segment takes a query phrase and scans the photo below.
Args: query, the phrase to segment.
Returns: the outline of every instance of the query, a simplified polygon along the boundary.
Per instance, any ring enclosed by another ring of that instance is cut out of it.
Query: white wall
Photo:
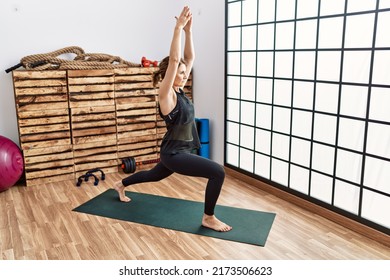
[[[211,157],[218,162],[223,163],[224,99],[224,0],[162,0],[74,0],[62,1],[40,0],[1,0],[0,5],[0,82],[0,134],[18,143],[18,134],[12,80],[12,73],[7,74],[4,70],[19,63],[21,58],[28,55],[49,52],[69,46],[79,46],[89,53],[105,53],[119,56],[126,60],[139,63],[142,56],[155,60],[159,60],[168,54],[170,42],[175,21],[174,16],[179,14],[184,5],[188,5],[192,8],[194,16],[194,40],[197,58],[194,65],[194,95],[197,117],[210,119]]]

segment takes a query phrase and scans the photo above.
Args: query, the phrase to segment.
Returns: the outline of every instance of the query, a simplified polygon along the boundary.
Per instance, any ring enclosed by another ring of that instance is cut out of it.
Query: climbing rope
[[[117,56],[113,56],[108,54],[96,53],[85,53],[82,48],[75,46],[71,46],[47,53],[41,54],[37,54],[26,56],[21,59],[20,63],[6,70],[7,73],[23,66],[26,70],[53,70],[57,69],[68,70],[99,69],[111,69],[133,67],[140,67],[140,64],[129,62]],[[57,57],[65,54],[76,54],[75,58],[71,60],[64,59]]]

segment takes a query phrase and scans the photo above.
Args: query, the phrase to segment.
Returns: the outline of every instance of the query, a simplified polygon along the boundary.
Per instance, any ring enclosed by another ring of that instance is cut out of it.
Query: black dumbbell
[[[133,173],[136,171],[136,167],[140,165],[147,164],[156,163],[160,161],[159,157],[158,159],[147,160],[138,162],[137,162],[134,157],[128,157],[130,158],[126,158],[122,159],[122,163],[121,167],[125,174],[126,173]]]

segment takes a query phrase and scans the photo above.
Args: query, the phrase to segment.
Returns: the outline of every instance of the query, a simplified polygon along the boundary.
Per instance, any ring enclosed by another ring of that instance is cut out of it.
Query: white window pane
[[[362,217],[372,221],[385,227],[390,229],[390,198],[383,195],[372,192],[368,190],[363,190],[362,214]]]
[[[345,7],[345,0],[329,0],[325,1],[321,1],[320,14],[321,16],[325,15],[329,15],[340,14],[344,13]]]
[[[241,148],[240,149],[240,168],[249,172],[253,173],[254,157],[254,152]]]
[[[240,145],[246,148],[253,150],[254,148],[254,128],[249,126],[241,125],[240,136]]]
[[[234,75],[240,75],[240,61],[241,61],[239,52],[231,52],[229,53],[228,54],[228,59],[227,63],[228,67],[227,74]]]
[[[344,118],[340,118],[339,126],[338,143],[339,146],[342,147],[358,151],[363,151],[363,144],[365,132],[365,122],[361,121]]]
[[[340,52],[336,51],[319,51],[318,53],[317,70],[317,80],[332,81],[339,81],[340,79]]]
[[[337,17],[335,18],[328,18],[320,19],[319,30],[319,38],[318,47],[321,48],[341,48],[342,44],[343,26],[343,17]]]
[[[360,188],[357,187],[351,184],[336,180],[335,189],[334,206],[335,206],[349,212],[356,214],[358,214],[358,209],[360,194]]]
[[[243,13],[242,15],[243,19],[242,20],[242,24],[250,24],[257,23],[257,0],[247,0],[242,2],[242,9]]]
[[[290,123],[291,113],[291,109],[282,108],[276,107],[274,107],[273,116],[273,130],[275,131],[284,133],[289,134],[290,132]]]
[[[372,47],[373,40],[374,22],[374,14],[365,14],[362,15],[347,16],[346,24],[345,41],[345,47],[347,48],[360,47],[364,47],[368,48]]]
[[[388,28],[390,25],[390,12],[380,12],[379,14],[378,12],[377,28],[376,35],[376,39],[375,43],[376,47],[389,47],[390,45],[390,37],[388,34]]]
[[[272,173],[271,176],[271,180],[284,186],[288,186],[288,165],[287,163],[276,159],[272,159],[271,162]]]
[[[333,179],[332,177],[323,175],[316,172],[312,172],[311,179],[311,181],[310,196],[325,202],[329,204],[331,204],[332,200],[333,187]]]
[[[342,88],[341,100],[340,113],[344,115],[359,117],[364,118],[366,117],[366,112],[368,92],[368,87],[352,86],[343,85]]]
[[[318,9],[319,1],[317,0],[298,0],[297,7],[297,18],[300,18],[313,17],[318,15]]]
[[[295,61],[294,78],[299,79],[305,79],[310,80],[314,79],[315,61],[315,54],[314,50],[313,52],[300,51],[295,53]]]
[[[255,146],[256,151],[269,155],[270,155],[271,139],[271,133],[268,131],[260,129],[256,129],[256,148]]]
[[[295,0],[278,0],[277,3],[277,15],[276,17],[278,21],[281,20],[287,20],[294,19],[295,17]]]
[[[275,77],[278,78],[292,78],[292,69],[293,53],[291,52],[276,52],[275,55]]]
[[[237,27],[233,28],[229,28],[228,31],[228,43],[227,41],[228,47],[228,51],[236,50],[240,50],[241,46],[240,47],[241,41],[241,29],[240,27]]]
[[[374,60],[374,64],[372,82],[373,84],[390,85],[390,51],[375,51]]]
[[[241,2],[237,2],[233,3],[229,3],[228,6],[228,26],[233,26],[242,24],[241,23]]]
[[[242,50],[256,50],[256,43],[257,43],[256,39],[257,30],[256,26],[249,26],[247,27],[242,27]]]
[[[314,83],[310,82],[305,82],[295,81],[294,84],[294,94],[293,107],[297,108],[312,109],[313,107],[313,97]]]
[[[347,11],[348,13],[364,11],[375,10],[376,8],[376,4],[377,0],[363,0],[365,1],[357,0],[348,0],[348,4]]]
[[[230,120],[235,121],[239,121],[240,113],[240,103],[238,100],[234,100],[228,99],[227,102],[227,119]]]
[[[259,154],[256,154],[255,157],[255,174],[267,179],[271,178],[270,177],[270,157]]]
[[[238,145],[239,145],[239,137],[240,135],[239,130],[239,126],[237,123],[229,122],[228,120],[227,125],[227,142],[232,143]]]
[[[367,153],[376,155],[388,158],[390,158],[390,147],[389,143],[390,135],[390,127],[389,125],[385,125],[373,123],[369,123],[368,129],[367,142]]]
[[[239,165],[238,163],[239,155],[239,151],[238,147],[230,144],[227,144],[226,157],[226,159],[227,163],[232,165],[236,167],[240,166]]]
[[[291,81],[283,80],[275,80],[274,83],[274,103],[278,105],[291,106],[291,93],[292,89],[291,85],[292,83]]]
[[[242,55],[242,67],[241,74],[244,75],[255,76],[256,74],[256,52],[243,52]]]
[[[382,9],[386,8],[390,8],[390,0],[380,0],[380,3],[379,8]]]
[[[337,113],[338,109],[338,107],[339,85],[334,84],[322,83],[317,83],[316,92],[316,96],[315,109],[318,111],[326,112],[331,113]]]
[[[323,114],[316,113],[315,115],[314,124],[314,140],[330,144],[335,144],[336,125],[337,119],[336,117]]]
[[[272,109],[272,107],[267,105],[257,104],[256,107],[256,127],[267,129],[271,129]]]
[[[289,147],[290,137],[276,133],[272,133],[272,156],[276,157],[280,159],[288,160],[289,158]]]
[[[316,47],[317,33],[317,20],[305,20],[301,21],[297,21],[296,24],[296,39],[295,48],[298,49],[313,49]]]
[[[294,23],[292,22],[285,22],[283,23],[277,23],[276,26],[276,38],[275,49],[293,49],[294,35]]]
[[[258,52],[257,71],[258,71],[257,74],[259,76],[269,77],[273,77],[273,56],[274,56],[273,52]]]
[[[390,100],[390,88],[384,88],[372,87],[371,93],[370,108],[369,118],[373,120],[378,120],[383,121],[390,122],[390,112],[389,108]]]
[[[313,143],[312,164],[312,168],[315,170],[328,174],[332,176],[333,174],[334,158],[335,152],[333,147],[331,147],[314,143]]]
[[[241,99],[245,100],[254,101],[255,101],[256,95],[256,88],[255,86],[256,78],[246,77],[242,77],[241,82]]]
[[[241,104],[241,123],[250,125],[254,125],[255,109],[255,104],[251,102],[246,102],[242,101]]]
[[[258,21],[259,23],[266,22],[270,22],[275,20],[275,0],[259,0],[259,6],[258,10],[259,12]]]
[[[369,79],[370,68],[371,56],[371,51],[344,51],[343,76],[343,81],[346,82],[364,83],[368,83]]]
[[[273,87],[272,83],[273,83],[271,79],[265,79],[259,78],[257,81],[257,101],[271,104],[272,102],[272,91]]]
[[[310,163],[311,147],[311,142],[292,137],[291,150],[291,162],[307,167],[309,167]]]
[[[390,162],[374,158],[367,156],[366,159],[365,164],[364,185],[371,188],[385,193],[390,194]]]
[[[303,137],[307,139],[311,139],[312,123],[312,113],[298,110],[294,110],[293,112],[292,129],[292,135],[297,136]]]
[[[309,177],[309,170],[297,166],[291,165],[290,170],[290,188],[295,190],[301,193],[308,195]]]
[[[339,149],[337,153],[336,174],[337,177],[356,183],[360,183],[361,179],[362,157],[362,155],[355,153]]]
[[[234,76],[227,76],[227,94],[228,98],[239,98],[240,96],[240,77]]]
[[[273,50],[274,48],[274,24],[265,24],[263,25],[259,25],[258,28],[258,50]]]

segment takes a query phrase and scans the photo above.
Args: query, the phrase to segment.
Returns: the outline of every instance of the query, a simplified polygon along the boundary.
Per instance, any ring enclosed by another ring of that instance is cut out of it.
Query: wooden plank
[[[106,160],[108,161],[97,162],[81,164],[75,165],[75,171],[86,171],[97,168],[118,167],[118,161],[116,160]]]
[[[91,121],[81,122],[72,122],[72,129],[73,131],[83,129],[87,129],[93,127],[106,127],[110,126],[114,128],[115,130],[116,120],[114,119],[110,120],[97,121],[89,122]]]
[[[53,78],[57,78],[66,77],[66,71],[62,70],[47,70],[43,71],[29,70],[18,70],[12,72],[13,76],[13,78],[17,80],[20,79],[34,79]]]
[[[60,146],[59,145],[46,147],[42,148],[26,149],[23,152],[25,157],[34,156],[44,155],[57,153],[68,152],[73,151],[73,146],[69,144],[70,145],[66,145]]]
[[[128,75],[147,74],[152,74],[158,70],[158,67],[130,67],[128,68],[122,68],[116,69],[114,70],[115,76],[116,77],[118,77],[122,75]]]
[[[115,112],[112,112],[108,113],[92,114],[72,115],[71,120],[72,118],[72,126],[73,128],[75,124],[84,122],[86,123],[91,122],[91,121],[96,123],[97,122],[103,120],[116,120],[116,116]]]
[[[151,82],[139,82],[135,83],[119,84],[115,83],[115,91],[128,90],[138,89],[142,89],[153,88],[153,83]]]
[[[108,134],[104,135],[92,135],[83,137],[79,137],[75,138],[74,139],[73,143],[77,145],[86,143],[90,143],[103,142],[109,140],[116,140],[116,134]]]
[[[86,100],[106,99],[113,99],[114,97],[114,93],[113,91],[109,91],[107,92],[89,93],[72,93],[69,98],[70,101],[73,102],[81,101]]]
[[[41,140],[29,142],[21,142],[21,147],[23,150],[23,151],[40,148],[45,147],[52,147],[68,145],[72,144],[70,138],[66,138],[64,139],[59,139],[45,140]]]
[[[73,108],[92,107],[103,107],[110,106],[115,104],[114,99],[106,99],[104,100],[90,100],[86,101],[70,102],[70,107]]]
[[[24,119],[34,118],[43,117],[49,117],[64,116],[68,116],[69,114],[68,108],[64,108],[60,109],[50,110],[50,109],[42,111],[37,111],[21,112],[17,112],[18,117]]]
[[[99,77],[95,77],[97,76],[89,77],[84,76],[80,77],[69,77],[68,80],[68,85],[74,85],[93,84],[105,84],[109,83],[110,84],[114,83],[114,78],[113,76]]]
[[[113,91],[114,89],[112,84],[90,84],[86,85],[69,85],[69,92],[71,96],[74,93],[95,92],[106,92]]]
[[[79,77],[87,77],[106,76],[110,76],[114,74],[114,73],[113,69],[98,69],[94,70],[92,69],[88,69],[86,70],[69,70],[67,71],[68,75],[68,78]]]
[[[158,94],[156,89],[137,89],[139,90],[123,91],[115,91],[115,96],[116,98],[131,97],[136,97],[153,95],[155,96]]]
[[[156,129],[152,128],[154,129],[149,129],[134,131],[130,131],[122,133],[118,133],[118,139],[127,138],[133,138],[150,135],[156,135]]]
[[[15,87],[15,94],[16,96],[35,95],[49,95],[66,94],[67,96],[67,87],[65,86],[58,86],[60,87],[55,86],[52,86],[48,87],[44,87],[24,88],[19,88]]]
[[[152,75],[148,74],[149,75],[133,75],[115,76],[115,83],[125,83],[142,82],[151,82],[153,78]]]
[[[100,138],[101,141],[96,143],[97,142],[91,142],[76,144],[73,145],[74,152],[77,153],[79,149],[80,150],[83,150],[100,147],[115,146],[115,148],[117,143],[116,138],[107,139],[109,138]]]
[[[144,115],[146,116],[141,116],[125,117],[117,118],[117,122],[118,126],[123,125],[136,123],[143,122],[155,122],[156,120],[156,115]]]
[[[134,143],[138,143],[150,141],[156,141],[157,139],[157,135],[153,133],[148,135],[139,136],[135,137],[122,137],[122,133],[120,134],[118,134],[118,141],[117,139],[118,144],[118,148],[122,145]]]
[[[69,174],[65,174],[54,176],[48,176],[41,178],[31,179],[27,179],[26,182],[27,187],[38,185],[41,185],[50,183],[61,182],[75,179],[75,177],[74,173],[67,173]]]
[[[57,132],[40,134],[26,135],[24,135],[20,136],[20,140],[23,142],[45,141],[48,140],[59,139],[70,138],[70,131],[65,131],[63,132]]]
[[[68,108],[68,102],[51,102],[51,103],[47,103],[29,104],[21,106],[18,106],[18,113],[20,112],[45,110],[49,105],[50,104],[50,108],[54,108],[63,109]]]
[[[86,157],[78,157],[74,158],[74,161],[76,166],[80,164],[81,163],[91,163],[100,162],[108,160],[116,160],[117,158],[117,153],[115,152],[116,153],[100,154],[94,155],[90,155]]]
[[[137,142],[129,144],[119,145],[118,146],[118,152],[141,149],[149,147],[156,147],[157,145],[157,141],[155,140],[150,141],[138,142]]]
[[[65,131],[70,130],[70,126],[69,123],[63,123],[61,124],[41,125],[33,126],[21,127],[19,128],[19,132],[21,135],[30,134],[37,134],[47,132],[61,131]]]
[[[118,111],[117,113],[117,117],[135,116],[153,115],[156,115],[155,108],[148,108],[146,109],[138,109],[123,111]]]
[[[116,127],[114,126],[110,126],[108,127],[100,127],[87,129],[73,130],[72,132],[73,138],[81,137],[85,136],[98,135],[107,134],[116,133]]]
[[[74,152],[74,156],[75,158],[86,157],[97,154],[110,154],[117,153],[117,146],[115,145],[116,146],[92,147],[94,148],[75,150]]]
[[[34,172],[34,170],[49,170],[49,169],[72,166],[74,165],[74,160],[73,158],[71,159],[63,159],[56,161],[43,162],[33,163],[29,164],[25,166],[26,174],[28,174],[32,172]]]
[[[68,167],[64,167],[51,169],[47,169],[39,171],[34,171],[26,172],[26,178],[27,180],[31,179],[42,178],[56,175],[60,175],[72,173],[73,175],[74,171],[74,167],[72,166]]]
[[[71,111],[71,115],[72,115],[93,114],[111,112],[115,112],[116,109],[114,105],[109,105],[111,106],[106,106],[94,107],[90,106],[78,108],[71,108],[70,113]]]
[[[126,125],[122,125],[117,127],[117,132],[125,132],[129,131],[142,130],[146,129],[155,128],[156,126],[155,122],[141,122],[143,123],[138,123]]]
[[[41,103],[60,102],[68,102],[68,98],[67,95],[36,95],[32,96],[28,96],[18,97],[16,100],[16,102],[18,106],[22,106],[27,104],[36,103]]]
[[[31,156],[25,157],[25,164],[29,164],[45,162],[55,161],[67,159],[72,159],[73,161],[73,151],[68,152],[58,153],[49,154],[38,156]]]
[[[55,87],[66,86],[67,84],[66,80],[64,79],[46,79],[44,80],[18,80],[14,81],[14,86],[17,88],[26,87],[24,88],[31,87]]]

